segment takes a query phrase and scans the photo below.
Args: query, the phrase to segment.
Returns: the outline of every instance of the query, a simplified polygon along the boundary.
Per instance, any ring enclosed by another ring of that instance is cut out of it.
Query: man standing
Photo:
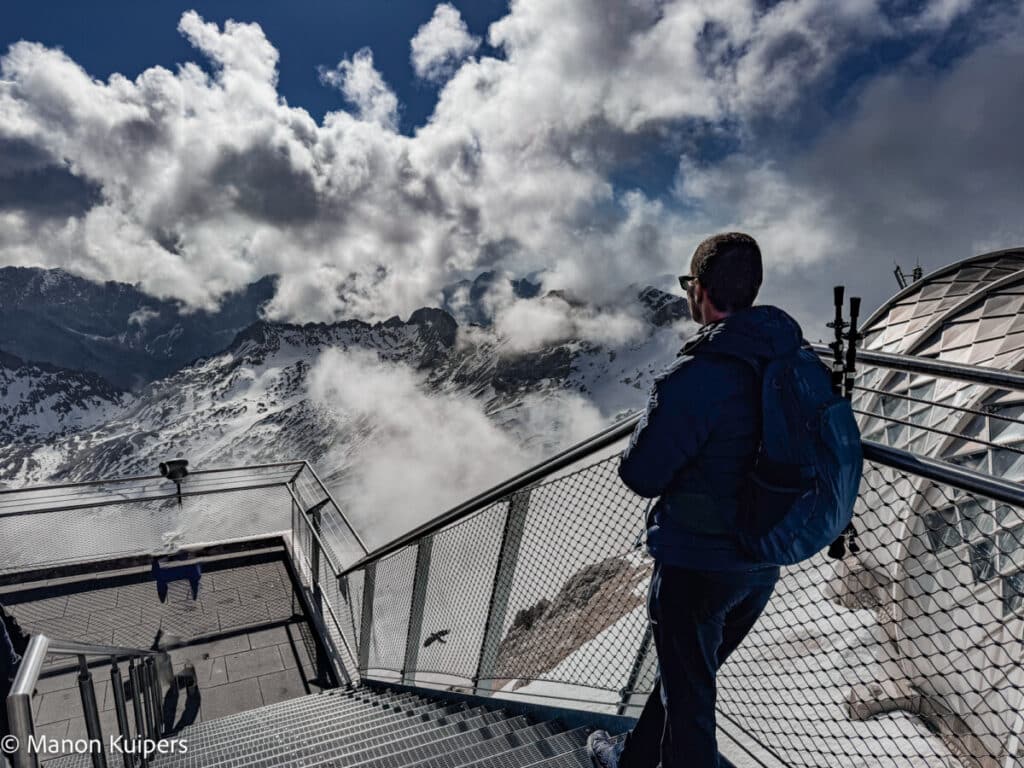
[[[761,402],[761,370],[770,359],[794,352],[802,343],[802,332],[794,320],[776,307],[753,305],[762,281],[761,253],[754,239],[739,232],[711,236],[698,246],[692,258],[690,274],[679,278],[687,293],[692,318],[703,327],[684,346],[676,361],[655,379],[646,411],[622,457],[619,472],[624,484],[643,497],[658,497],[647,518],[647,546],[655,562],[648,598],[648,611],[659,661],[659,680],[633,730],[620,745],[601,730],[591,735],[587,748],[597,768],[712,768],[718,765],[715,712],[717,670],[744,638],[768,602],[780,573],[777,566],[756,561],[742,551],[736,539],[743,483],[754,466],[760,440]]]

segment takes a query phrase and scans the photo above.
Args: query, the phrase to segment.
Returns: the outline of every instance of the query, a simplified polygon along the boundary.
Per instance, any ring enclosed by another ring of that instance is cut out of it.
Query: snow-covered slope
[[[20,267],[0,267],[0,349],[24,359],[41,362],[72,370],[94,372],[121,389],[133,388],[173,372],[191,360],[223,350],[237,333],[259,319],[261,307],[274,295],[275,279],[267,277],[225,297],[216,311],[187,311],[178,303],[146,294],[136,286],[114,282],[94,282],[61,270]]]
[[[13,355],[0,351],[0,443],[11,445],[20,444],[43,443],[63,435],[101,424],[131,401],[131,397],[121,392],[95,374],[63,369],[43,363],[27,362]]]
[[[385,365],[400,365],[415,372],[420,390],[437,395],[473,400],[492,422],[523,445],[534,445],[540,454],[557,449],[572,435],[563,398],[571,395],[595,410],[606,423],[642,405],[653,375],[673,358],[681,343],[685,313],[683,300],[649,290],[633,295],[648,325],[642,338],[615,347],[574,339],[515,354],[492,329],[480,326],[460,328],[452,316],[439,309],[420,309],[406,321],[396,318],[372,325],[356,320],[333,324],[290,325],[258,322],[239,334],[224,352],[196,362],[127,396],[100,388],[101,380],[95,379],[93,399],[87,400],[86,376],[44,384],[24,373],[8,377],[0,405],[6,412],[35,413],[37,419],[55,418],[61,407],[28,392],[54,391],[52,402],[79,404],[56,428],[21,427],[18,440],[0,445],[0,481],[11,485],[151,473],[160,460],[181,454],[197,468],[306,457],[316,463],[336,488],[358,463],[361,446],[374,434],[374,417],[351,418],[310,395],[309,375],[326,351],[369,350]]]

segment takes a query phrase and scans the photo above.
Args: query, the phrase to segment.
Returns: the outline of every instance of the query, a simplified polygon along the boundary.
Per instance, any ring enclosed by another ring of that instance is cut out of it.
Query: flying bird
[[[436,642],[444,643],[448,642],[444,638],[449,634],[451,630],[441,630],[433,633],[427,637],[424,643],[425,648]]]

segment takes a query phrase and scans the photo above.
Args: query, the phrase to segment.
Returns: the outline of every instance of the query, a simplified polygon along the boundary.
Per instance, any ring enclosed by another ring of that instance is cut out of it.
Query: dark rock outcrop
[[[650,563],[635,562],[626,557],[613,556],[580,569],[568,579],[553,599],[543,598],[533,605],[519,611],[499,647],[496,674],[498,678],[528,680],[539,679],[580,648],[645,602],[645,594],[641,584],[650,576]]]
[[[235,335],[258,319],[262,307],[275,293],[276,280],[268,276],[237,292],[225,296],[216,312],[186,312],[179,302],[156,298],[131,285],[115,282],[94,282],[58,269],[0,267],[0,348],[24,359],[97,374],[120,389],[132,389],[176,371],[191,361],[225,349]]]

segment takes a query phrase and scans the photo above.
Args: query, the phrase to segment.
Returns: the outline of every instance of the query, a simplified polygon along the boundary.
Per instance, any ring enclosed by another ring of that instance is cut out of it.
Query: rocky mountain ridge
[[[420,308],[404,320],[397,317],[371,324],[360,320],[298,325],[257,320],[235,333],[225,348],[125,393],[93,374],[5,357],[0,373],[0,406],[5,425],[0,446],[0,484],[15,486],[44,482],[151,473],[158,462],[175,455],[187,456],[194,466],[220,466],[298,458],[310,459],[337,488],[358,463],[360,447],[374,434],[373,418],[349,419],[310,397],[310,374],[325,351],[368,351],[384,364],[400,365],[414,371],[421,391],[475,400],[486,417],[521,443],[554,450],[566,439],[559,424],[559,399],[571,394],[594,406],[608,423],[641,406],[652,377],[676,354],[686,313],[685,301],[652,288],[634,292],[635,311],[649,323],[643,337],[619,346],[572,338],[513,355],[493,329],[461,323],[441,308]],[[530,413],[531,404],[546,400],[556,404],[544,423]]]
[[[0,267],[0,350],[27,360],[97,374],[119,389],[130,390],[172,373],[191,361],[223,350],[238,332],[260,319],[261,308],[274,295],[276,280],[267,276],[241,291],[225,296],[217,311],[188,311],[178,302],[156,298],[131,285],[110,281],[97,283],[59,269]]]

